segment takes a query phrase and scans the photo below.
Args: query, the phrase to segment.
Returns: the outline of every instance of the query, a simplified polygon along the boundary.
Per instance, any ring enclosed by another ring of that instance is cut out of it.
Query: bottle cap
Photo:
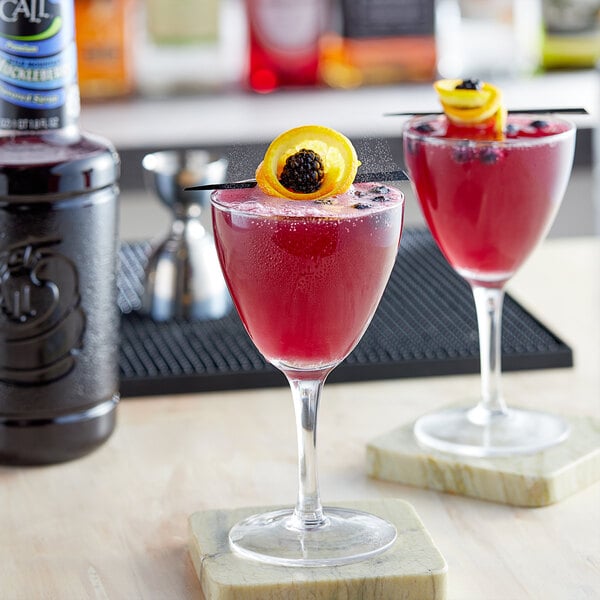
[[[89,192],[113,185],[117,182],[120,172],[120,161],[115,149],[106,140],[85,134],[81,136],[74,142],[62,145],[44,141],[43,137],[32,141],[31,138],[13,138],[10,151],[6,152],[6,145],[0,147],[4,155],[0,161],[0,199],[11,201],[11,197],[18,197],[21,203],[24,196],[30,196],[28,202],[43,202],[52,201],[52,196],[61,197]]]

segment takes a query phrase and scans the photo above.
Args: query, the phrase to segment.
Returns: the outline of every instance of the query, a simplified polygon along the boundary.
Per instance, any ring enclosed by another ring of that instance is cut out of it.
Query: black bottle
[[[118,339],[119,323],[116,299],[116,273],[118,237],[117,214],[119,159],[113,147],[106,141],[82,133],[78,127],[79,101],[74,30],[73,0],[26,0],[5,4],[0,14],[0,227],[0,464],[42,464],[69,460],[88,453],[107,439],[114,429],[118,390]]]

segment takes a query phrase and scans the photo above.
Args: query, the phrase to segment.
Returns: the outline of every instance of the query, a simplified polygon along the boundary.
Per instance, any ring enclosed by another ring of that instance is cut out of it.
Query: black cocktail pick
[[[381,182],[392,181],[406,181],[409,179],[406,173],[402,170],[394,170],[392,171],[387,171],[364,173],[357,173],[353,183]],[[235,189],[252,188],[257,185],[256,179],[247,179],[242,181],[220,183],[206,184],[188,187],[184,188],[185,191],[212,190]]]

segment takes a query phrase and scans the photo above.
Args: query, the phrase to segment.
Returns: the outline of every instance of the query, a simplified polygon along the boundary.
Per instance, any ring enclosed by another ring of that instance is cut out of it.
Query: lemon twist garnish
[[[459,125],[480,125],[491,121],[496,135],[502,135],[506,122],[506,110],[503,105],[501,90],[489,83],[470,80],[452,79],[445,79],[434,82],[434,87],[440,99],[444,112],[450,120]]]
[[[351,141],[340,133],[327,127],[316,125],[308,125],[291,129],[279,135],[272,141],[256,171],[257,183],[261,190],[268,195],[296,200],[312,200],[324,198],[346,192],[353,183],[360,162]],[[309,171],[315,169],[314,174]]]

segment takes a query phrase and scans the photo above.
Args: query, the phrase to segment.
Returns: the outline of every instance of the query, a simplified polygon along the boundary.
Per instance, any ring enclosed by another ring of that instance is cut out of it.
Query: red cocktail
[[[560,205],[570,174],[573,151],[573,132],[570,124],[556,119],[550,121],[521,115],[510,117],[505,141],[486,140],[483,132],[465,140],[466,129],[453,126],[445,116],[415,119],[405,133],[405,159],[426,220],[433,235],[450,264],[466,279],[486,285],[501,285],[517,270],[548,230]]]
[[[400,194],[385,186],[361,183],[350,192],[325,203],[275,199],[265,195],[259,189],[219,191],[214,197],[214,224],[218,253],[231,294],[245,327],[262,354],[271,362],[299,369],[314,369],[338,363],[350,353],[364,332],[379,302],[396,257],[402,220],[402,199]]]
[[[221,266],[235,305],[248,332],[260,352],[286,375],[291,387],[296,416],[299,464],[299,490],[296,507],[254,515],[236,524],[229,532],[230,547],[244,557],[278,565],[313,566],[339,565],[365,559],[388,549],[396,538],[396,527],[380,517],[352,509],[321,506],[316,470],[316,418],[321,390],[328,373],[350,353],[368,326],[382,295],[396,258],[403,221],[403,195],[393,188],[373,183],[352,186],[344,193],[311,200],[295,200],[267,195],[258,188],[217,191],[212,196],[214,234]]]
[[[468,94],[481,92],[477,82],[469,80],[462,83],[444,82],[438,88],[446,108],[455,118],[454,122],[444,114],[410,119],[404,130],[405,159],[414,189],[429,227],[442,252],[455,270],[469,282],[473,291],[477,313],[481,351],[482,398],[475,408],[445,410],[422,417],[415,423],[415,434],[420,443],[445,451],[474,456],[502,456],[535,452],[558,443],[568,436],[568,426],[562,419],[545,413],[508,408],[500,391],[501,359],[501,312],[505,284],[543,238],[551,225],[560,204],[569,179],[574,153],[575,129],[571,123],[555,117],[519,115],[510,116],[501,129],[497,126],[502,120],[499,112],[490,119],[462,124],[455,119],[481,109],[470,109]]]

